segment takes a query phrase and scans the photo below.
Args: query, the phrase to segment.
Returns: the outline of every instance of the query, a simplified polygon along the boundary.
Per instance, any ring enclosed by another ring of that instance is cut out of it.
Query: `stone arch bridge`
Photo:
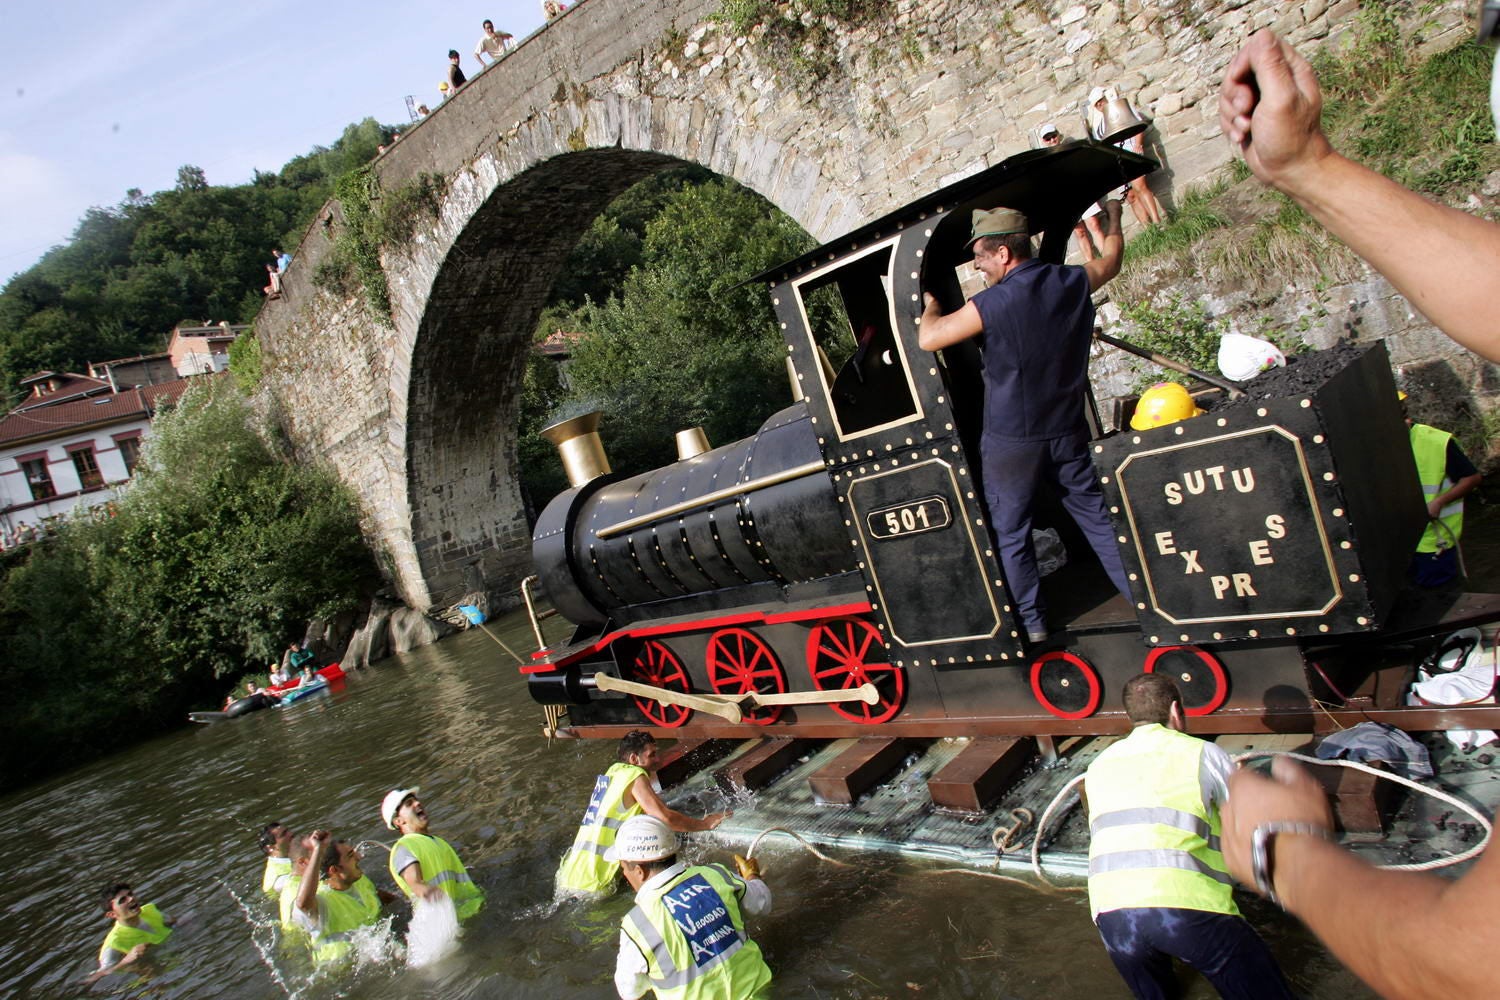
[[[298,456],[331,465],[364,499],[368,533],[390,579],[408,604],[423,609],[451,602],[467,590],[507,590],[529,570],[529,534],[515,477],[515,424],[523,352],[557,272],[595,215],[630,185],[675,163],[699,163],[756,190],[825,242],[917,196],[1026,148],[1028,130],[1049,119],[1076,137],[1082,98],[1094,83],[1116,83],[1155,119],[1163,170],[1155,181],[1165,193],[1227,160],[1211,98],[1225,64],[1251,28],[1273,23],[1302,45],[1326,36],[1353,12],[1354,2],[1227,0],[1187,5],[1130,0],[992,3],[969,0],[883,0],[864,23],[813,22],[799,27],[804,47],[792,58],[774,43],[787,33],[757,29],[744,39],[712,19],[719,0],[581,0],[412,129],[373,165],[381,190],[392,193],[427,172],[448,178],[439,214],[407,244],[381,252],[393,309],[388,322],[373,317],[358,292],[346,299],[319,288],[313,279],[343,221],[332,202],[305,235],[278,300],[267,303],[256,323],[267,381]],[[824,72],[816,83],[796,69],[798,60]]]

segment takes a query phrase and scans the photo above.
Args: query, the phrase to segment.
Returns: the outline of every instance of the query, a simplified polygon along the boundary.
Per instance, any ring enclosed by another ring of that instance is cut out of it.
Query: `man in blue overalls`
[[[933,352],[981,334],[984,359],[984,417],[981,443],[985,496],[1002,566],[1016,611],[1032,642],[1045,641],[1048,635],[1031,532],[1033,499],[1041,482],[1049,482],[1099,558],[1115,587],[1129,601],[1128,581],[1087,452],[1088,432],[1084,407],[1088,360],[1095,315],[1091,294],[1118,274],[1123,254],[1119,201],[1109,200],[1101,256],[1075,267],[1034,260],[1026,215],[1008,207],[973,212],[971,241],[975,264],[988,286],[955,312],[943,315],[936,300],[928,293],[919,330],[920,347]]]

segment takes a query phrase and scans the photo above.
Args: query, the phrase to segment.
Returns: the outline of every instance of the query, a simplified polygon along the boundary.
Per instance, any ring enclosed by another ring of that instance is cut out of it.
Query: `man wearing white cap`
[[[760,915],[771,910],[771,895],[753,861],[735,855],[739,876],[722,865],[688,866],[676,858],[679,845],[676,833],[663,822],[649,815],[635,815],[624,822],[606,856],[618,864],[635,893],[636,906],[623,918],[615,978],[616,989],[623,1000],[636,1000],[652,990],[660,1000],[758,1000],[768,996],[772,975],[757,944],[745,934],[744,914]]]
[[[458,919],[462,922],[477,913],[484,901],[485,895],[482,889],[472,881],[456,852],[447,841],[428,833],[428,817],[417,795],[419,787],[393,789],[383,798],[381,816],[387,827],[402,834],[390,852],[389,869],[397,885],[408,898],[435,901],[445,894],[453,901]]]
[[[984,422],[980,448],[984,470],[985,498],[1012,604],[1032,644],[1049,638],[1031,535],[1033,498],[1043,481],[1049,483],[1086,537],[1116,589],[1129,601],[1129,583],[1087,451],[1088,432],[1084,404],[1095,313],[1090,294],[1118,274],[1123,254],[1119,201],[1109,200],[1101,257],[1073,267],[1033,259],[1026,215],[1009,207],[973,211],[970,247],[988,286],[957,310],[944,316],[936,299],[927,293],[919,330],[919,345],[931,352],[983,335]]]

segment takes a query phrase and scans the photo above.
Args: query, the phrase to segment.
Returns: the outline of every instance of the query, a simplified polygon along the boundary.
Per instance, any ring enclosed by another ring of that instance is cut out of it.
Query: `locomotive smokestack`
[[[678,431],[675,436],[678,460],[686,460],[705,453],[711,449],[705,433],[700,426]]]
[[[538,432],[557,448],[571,487],[579,487],[599,476],[608,474],[611,470],[597,430],[601,414],[599,410],[552,424]]]

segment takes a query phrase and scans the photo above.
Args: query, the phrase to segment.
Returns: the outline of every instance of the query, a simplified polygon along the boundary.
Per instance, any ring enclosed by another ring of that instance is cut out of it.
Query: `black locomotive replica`
[[[1425,645],[1459,627],[1500,618],[1500,596],[1405,592],[1402,577],[1427,517],[1384,346],[1344,347],[1259,377],[1202,416],[1146,431],[1104,434],[1091,397],[1092,451],[1133,588],[1130,604],[1120,598],[1059,504],[1037,512],[1035,527],[1057,529],[1069,561],[1042,581],[1056,631],[1047,644],[1030,645],[1015,616],[987,524],[980,475],[981,353],[975,339],[934,354],[916,345],[924,290],[951,312],[965,301],[970,212],[1002,205],[1022,210],[1042,237],[1038,257],[1061,261],[1074,223],[1090,203],[1156,165],[1111,145],[1080,141],[1016,155],[764,274],[784,337],[795,400],[747,439],[712,449],[691,432],[679,435],[679,462],[638,476],[610,475],[592,415],[550,427],[574,485],[544,508],[533,535],[537,575],[559,613],[576,626],[570,640],[539,650],[522,670],[560,735],[612,738],[639,727],[670,737],[1103,735],[1128,729],[1117,700],[1124,680],[1144,669],[1171,671],[1200,733],[1304,732],[1373,718],[1413,730],[1500,725],[1495,706],[1405,707],[1400,696]]]

